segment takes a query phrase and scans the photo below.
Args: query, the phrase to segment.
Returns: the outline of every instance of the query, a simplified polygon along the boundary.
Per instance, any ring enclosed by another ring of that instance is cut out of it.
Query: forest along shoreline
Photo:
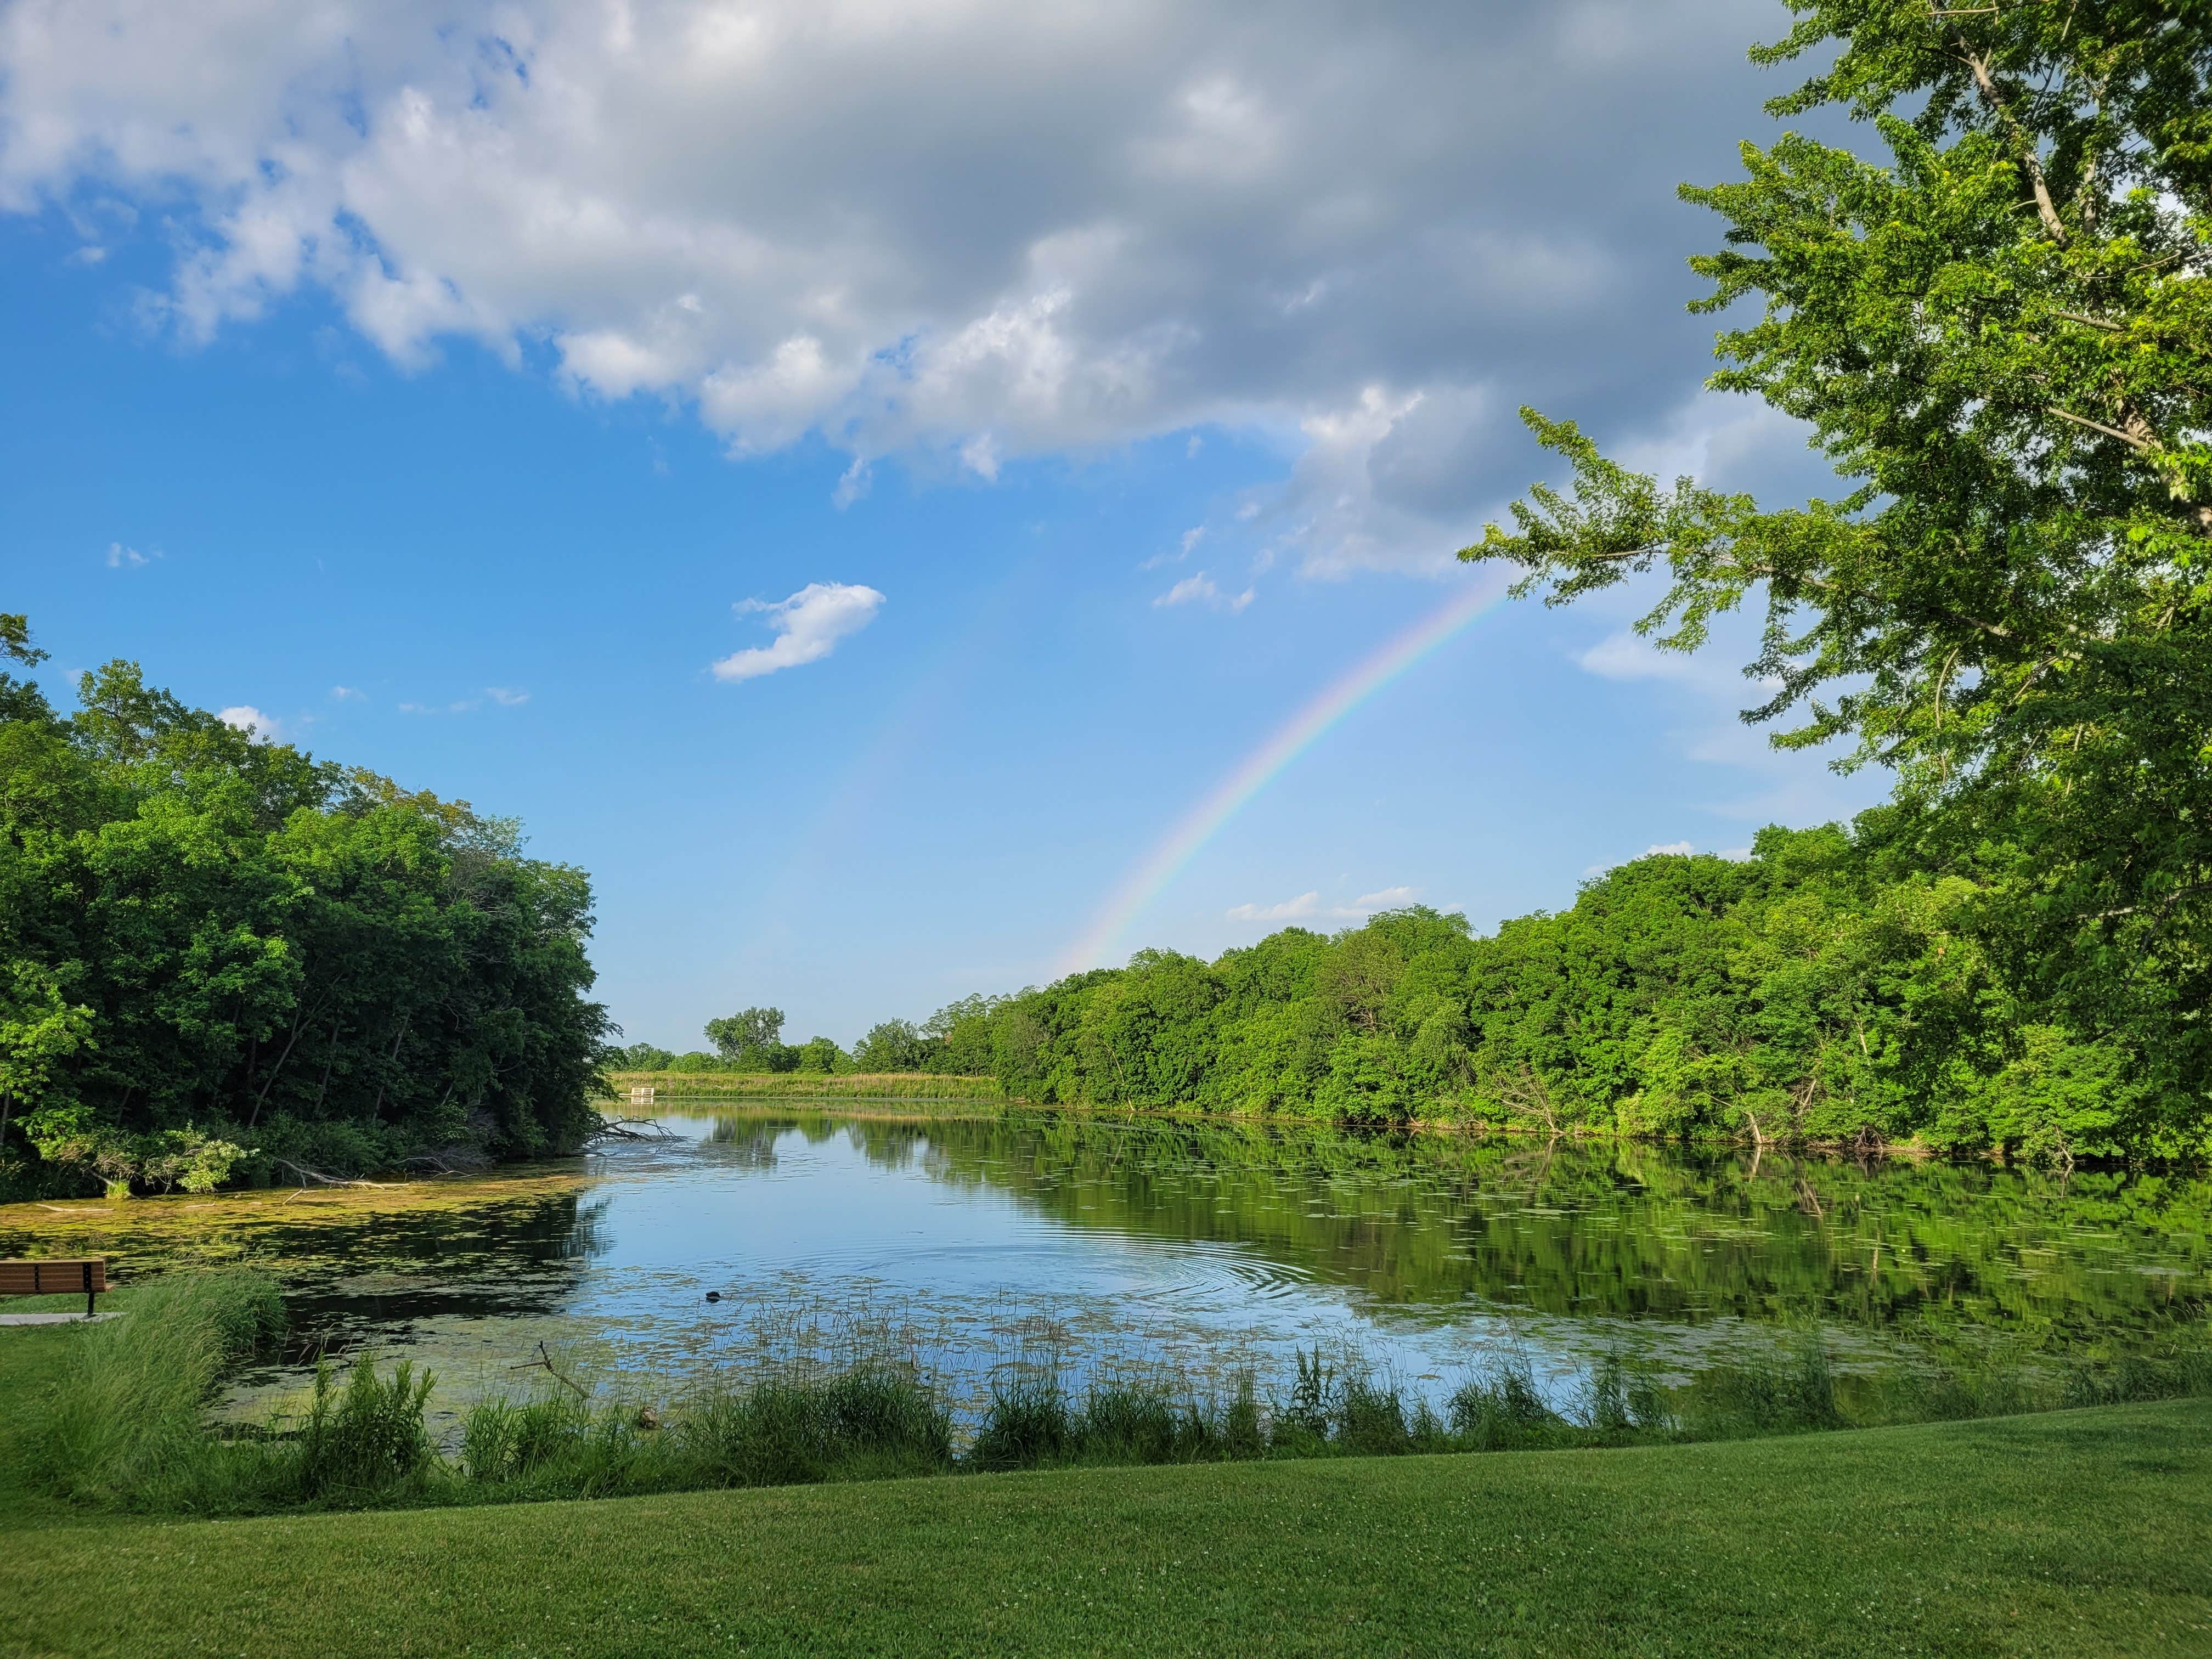
[[[2026,995],[1988,934],[1990,888],[1969,874],[1923,868],[1905,809],[1882,806],[1844,826],[1760,831],[1743,857],[1655,853],[1586,880],[1568,911],[1522,917],[1478,936],[1464,916],[1414,904],[1328,935],[1293,927],[1209,961],[1160,949],[1017,993],[964,997],[921,1022],[880,1021],[847,1054],[825,1040],[782,1045],[780,1010],[755,1007],[708,1025],[717,1048],[679,1054],[641,1042],[608,1054],[616,1082],[691,1094],[836,1091],[846,1074],[931,1074],[963,1091],[991,1079],[1000,1099],[1036,1108],[1822,1149],[1862,1154],[1994,1157],[2067,1166],[2084,1159],[2202,1163],[2212,1144],[2202,1091],[2135,1034],[2079,1027]]]
[[[659,1111],[681,1115],[719,1104],[786,1104],[796,1111],[811,1107],[830,1115],[927,1121],[973,1115],[980,1109],[1108,1122],[1141,1121],[1193,1127],[1212,1124],[1286,1133],[1322,1128],[1350,1135],[1406,1135],[1698,1149],[1859,1162],[1880,1158],[2046,1169],[2140,1169],[2197,1173],[2212,1167],[2202,1152],[2154,1158],[2118,1152],[2059,1158],[2002,1145],[1940,1147],[1918,1139],[1890,1142],[1863,1134],[1844,1139],[1753,1138],[1738,1134],[1660,1134],[1588,1121],[1553,1127],[1539,1119],[1448,1114],[1379,1121],[1341,1121],[1297,1115],[1277,1109],[1226,1109],[1083,1101],[1045,1102],[1003,1093],[995,1077],[921,1073],[781,1077],[726,1071],[617,1071],[608,1073],[610,1091],[595,1103],[613,1126],[647,1122]],[[913,1092],[869,1092],[870,1086],[903,1081],[915,1085]],[[629,1097],[632,1089],[652,1089],[653,1099],[641,1103]]]
[[[1999,1157],[2069,1166],[2081,1159],[2201,1160],[2212,1145],[2212,1116],[2166,1022],[2101,1027],[2045,999],[1991,925],[1994,876],[1928,862],[1906,807],[1881,806],[1843,826],[1760,831],[1741,858],[1657,852],[1586,880],[1569,910],[1525,916],[1479,936],[1464,915],[1413,904],[1328,935],[1293,927],[1208,961],[1164,949],[1011,994],[969,995],[921,1022],[881,1020],[848,1051],[826,1036],[786,1044],[781,1010],[755,1006],[707,1023],[711,1052],[618,1046],[585,949],[594,921],[589,879],[575,867],[527,858],[518,824],[246,733],[146,684],[138,665],[118,660],[80,677],[76,712],[59,714],[34,684],[0,672],[0,725],[15,787],[0,801],[0,854],[11,899],[0,1034],[0,1201],[321,1183],[395,1172],[453,1173],[581,1152],[608,1124],[596,1103],[650,1075],[656,1092],[860,1093],[1334,1124]],[[23,617],[0,617],[0,659],[40,661]]]

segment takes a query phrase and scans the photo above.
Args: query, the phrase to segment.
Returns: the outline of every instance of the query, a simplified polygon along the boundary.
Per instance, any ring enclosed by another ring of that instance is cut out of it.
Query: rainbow
[[[1501,585],[1486,580],[1410,627],[1337,678],[1297,710],[1189,810],[1128,875],[1064,958],[1059,971],[1065,975],[1099,963],[1139,915],[1231,818],[1314,743],[1358,707],[1493,607],[1504,596]]]

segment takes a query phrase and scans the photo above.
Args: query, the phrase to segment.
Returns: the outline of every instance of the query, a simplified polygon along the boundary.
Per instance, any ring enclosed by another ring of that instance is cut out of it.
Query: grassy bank
[[[1373,1389],[1305,1376],[1261,1428],[1228,1401],[1195,1444],[1194,1422],[1164,1395],[1009,1391],[963,1452],[924,1396],[865,1370],[812,1389],[725,1395],[690,1433],[726,1457],[717,1484],[797,1480],[833,1483],[545,1503],[469,1501],[551,1495],[639,1450],[672,1458],[687,1431],[548,1401],[480,1413],[453,1461],[434,1466],[403,1380],[335,1377],[320,1419],[281,1442],[224,1445],[193,1431],[196,1391],[268,1328],[264,1279],[183,1274],[137,1287],[131,1317],[100,1326],[0,1329],[0,1656],[240,1655],[1024,1654],[2187,1654],[2212,1649],[2212,1398],[1908,1426],[1792,1434],[1833,1407],[1808,1353],[1793,1370],[1731,1378],[1701,1407],[1734,1412],[1730,1442],[1629,1444],[1653,1401],[1595,1390],[1590,1423],[1548,1419],[1503,1375],[1426,1429]],[[221,1522],[117,1513],[118,1501],[178,1504],[280,1501],[289,1512]],[[1424,1434],[1553,1449],[1419,1455]],[[2120,1369],[2073,1384],[2114,1391],[2188,1382]],[[417,1508],[301,1512],[299,1504],[398,1501]],[[958,1478],[894,1480],[897,1457]]]
[[[653,1086],[660,1100],[685,1097],[755,1098],[796,1097],[845,1100],[935,1100],[998,1101],[1005,1098],[995,1079],[927,1073],[609,1073],[615,1104],[625,1103],[631,1087]]]
[[[1745,1656],[2195,1654],[2212,1647],[2212,1402],[2192,1401],[1959,1424],[1593,1455],[1516,1454],[1079,1471],[479,1508],[167,1523],[14,1508],[0,1559],[0,1655],[42,1656],[516,1655],[1390,1654]],[[15,1369],[52,1331],[0,1332],[0,1368]]]
[[[539,1347],[532,1393],[477,1400],[441,1443],[424,1419],[432,1378],[402,1359],[386,1368],[363,1350],[344,1366],[319,1365],[309,1399],[278,1418],[216,1430],[203,1413],[226,1370],[282,1338],[283,1308],[275,1280],[252,1267],[171,1273],[140,1285],[124,1318],[54,1330],[57,1376],[33,1389],[0,1382],[0,1412],[25,1425],[26,1474],[43,1493],[107,1510],[205,1516],[348,1508],[431,1507],[1097,1467],[1630,1449],[2212,1395],[2212,1342],[2186,1327],[2158,1349],[2053,1370],[2001,1364],[1970,1373],[1902,1366],[1840,1387],[1822,1340],[1808,1332],[1790,1348],[1711,1367],[1672,1389],[1614,1358],[1600,1364],[1572,1401],[1546,1397],[1524,1355],[1500,1351],[1440,1401],[1407,1392],[1352,1354],[1300,1353],[1291,1376],[1237,1371],[1207,1383],[1129,1359],[1076,1375],[1048,1348],[997,1372],[980,1414],[965,1418],[895,1324],[850,1320],[803,1343],[700,1364],[678,1380],[620,1371],[583,1380]]]

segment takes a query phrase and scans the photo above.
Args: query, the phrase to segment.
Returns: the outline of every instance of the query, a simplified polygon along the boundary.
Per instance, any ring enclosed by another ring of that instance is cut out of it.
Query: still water
[[[253,1411],[299,1386],[307,1352],[368,1346],[432,1365],[447,1401],[544,1382],[542,1359],[610,1379],[679,1381],[701,1365],[837,1357],[841,1345],[891,1343],[973,1403],[1009,1364],[1168,1368],[1205,1388],[1249,1365],[1267,1378],[1291,1370],[1293,1348],[1356,1352],[1414,1391],[1436,1394],[1509,1347],[1563,1395],[1609,1350],[1632,1354],[1674,1378],[1817,1328],[1844,1370],[2002,1351],[2042,1359],[2151,1341],[2212,1300],[2211,1182],[2185,1176],[1685,1154],[1678,1150],[1380,1136],[1006,1115],[908,1119],[779,1108],[663,1119],[665,1135],[508,1179],[388,1191],[0,1211],[0,1253],[106,1248],[125,1272],[210,1256],[264,1260],[284,1279],[300,1349],[242,1383],[232,1408]]]

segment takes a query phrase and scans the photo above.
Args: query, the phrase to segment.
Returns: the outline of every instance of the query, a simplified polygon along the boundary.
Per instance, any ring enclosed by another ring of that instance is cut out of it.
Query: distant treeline
[[[1009,1095],[1036,1102],[1265,1114],[1373,1124],[1448,1121],[1563,1133],[1986,1151],[2066,1160],[2087,1154],[2202,1152],[2212,1125],[2201,1095],[2141,1036],[2051,1024],[2006,988],[1985,889],[1965,877],[1918,875],[1898,808],[1881,808],[1845,830],[1762,830],[1748,860],[1662,854],[1638,860],[1586,884],[1571,909],[1507,921],[1493,937],[1475,937],[1463,917],[1415,906],[1328,937],[1294,927],[1208,962],[1164,950],[1007,996],[967,998],[920,1026],[891,1020],[872,1030],[854,1051],[863,1067],[993,1074]]]
[[[0,672],[0,1192],[206,1188],[225,1182],[545,1153],[575,1147],[596,1120],[589,1104],[607,1025],[583,949],[592,916],[583,872],[522,857],[516,825],[249,735],[145,684],[137,665],[118,661],[79,679],[77,713],[59,716],[34,684]],[[39,661],[21,617],[0,617],[0,658]]]
[[[1002,1098],[1000,1086],[993,1077],[907,1073],[889,1073],[799,1072],[781,1073],[740,1072],[725,1066],[702,1070],[683,1068],[656,1070],[610,1069],[609,1079],[618,1103],[629,1088],[643,1085],[654,1089],[657,1104],[678,1098],[777,1097],[800,1101],[894,1101],[922,1103]]]
[[[915,1069],[903,1066],[863,1067],[832,1039],[818,1036],[795,1045],[781,1041],[786,1017],[781,1009],[752,1006],[731,1016],[708,1020],[704,1032],[715,1048],[678,1053],[641,1042],[608,1050],[607,1063],[614,1072],[634,1073],[725,1074],[761,1076],[787,1073],[845,1074],[861,1070],[897,1071]]]

